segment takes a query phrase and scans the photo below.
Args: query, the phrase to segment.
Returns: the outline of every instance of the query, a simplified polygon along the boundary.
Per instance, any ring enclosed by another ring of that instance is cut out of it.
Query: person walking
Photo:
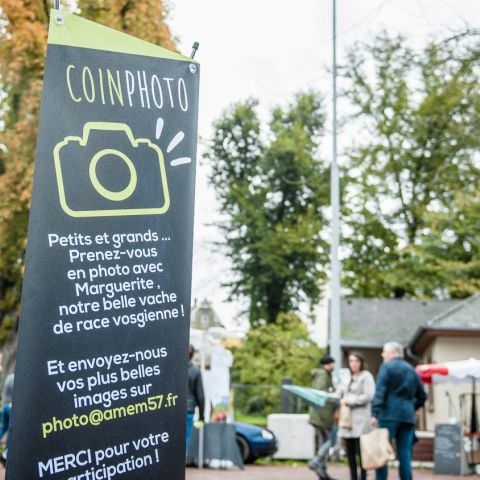
[[[6,376],[4,383],[2,395],[2,420],[0,430],[0,441],[6,433],[8,438],[8,432],[10,424],[13,393],[14,377],[14,373],[11,373]],[[7,447],[8,445],[8,439],[7,441]]]
[[[329,450],[332,445],[333,429],[335,426],[335,405],[327,402],[323,408],[310,407],[309,418],[309,423],[315,428],[316,450],[316,455],[308,462],[308,467],[316,473],[320,480],[334,480],[327,474],[327,459]],[[324,355],[320,361],[320,368],[313,370],[312,375],[313,379],[312,384],[313,388],[327,392],[333,392],[332,373],[335,367],[335,361],[330,355]]]
[[[14,381],[14,373],[9,373],[5,379],[3,388],[2,397],[2,422],[0,430],[0,440],[3,440],[3,437],[6,436],[5,445],[1,455],[0,462],[6,463],[8,454],[9,440],[10,429],[10,425],[12,406],[13,391]]]
[[[193,423],[196,406],[199,410],[199,421],[204,422],[204,417],[205,399],[204,394],[202,377],[200,368],[193,364],[192,360],[196,349],[190,343],[189,348],[188,379],[187,402],[186,442],[186,448],[187,456],[193,429]]]
[[[422,383],[414,368],[403,359],[403,346],[396,342],[389,342],[384,345],[382,353],[383,363],[380,368],[377,378],[376,391],[372,404],[372,415],[371,424],[375,427],[388,428],[390,441],[395,440],[399,466],[399,475],[401,480],[409,480],[413,479],[411,463],[414,438],[414,431],[416,419],[416,410],[423,406],[427,397]],[[388,466],[376,470],[376,480],[386,480],[388,476]]]
[[[349,467],[351,480],[357,480],[359,477],[358,473],[360,469],[360,480],[366,480],[366,470],[362,468],[361,464],[360,441],[360,436],[367,433],[371,430],[370,420],[371,416],[371,402],[375,393],[375,382],[371,373],[366,370],[365,360],[362,354],[355,352],[351,352],[348,357],[348,362],[351,378],[347,386],[342,389],[342,394],[341,404],[350,408],[351,412],[351,428],[343,427],[340,424],[339,437],[344,439]]]

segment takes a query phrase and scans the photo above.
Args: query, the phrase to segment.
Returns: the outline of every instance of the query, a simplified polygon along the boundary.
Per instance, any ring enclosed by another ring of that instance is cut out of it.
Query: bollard
[[[280,401],[280,413],[294,413],[295,409],[294,400],[293,396],[288,392],[282,389],[281,388]],[[282,385],[289,384],[290,386],[293,382],[291,377],[283,377],[282,381]]]

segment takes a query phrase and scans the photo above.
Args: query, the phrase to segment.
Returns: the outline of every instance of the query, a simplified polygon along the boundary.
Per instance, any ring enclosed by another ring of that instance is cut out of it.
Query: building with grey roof
[[[432,318],[427,322],[419,326],[409,340],[407,347],[408,351],[415,357],[420,356],[439,338],[476,338],[480,337],[480,295],[475,295],[463,301],[458,302],[449,308]],[[478,349],[477,356],[480,356],[480,344],[478,344]]]
[[[366,357],[370,370],[376,373],[381,362],[380,354],[384,343],[391,341],[397,341],[407,346],[413,335],[419,328],[446,311],[461,303],[459,300],[421,300],[399,299],[349,298],[343,298],[341,302],[341,346],[344,357],[341,362],[346,366],[346,357],[349,351],[359,351]]]
[[[404,345],[407,360],[414,364],[423,363],[441,363],[466,359],[480,356],[480,295],[476,295],[464,300],[420,300],[344,298],[341,303],[341,344],[343,356],[342,363],[346,367],[348,352],[358,351],[365,356],[369,370],[375,374],[380,366],[382,346],[388,341],[397,341]],[[419,418],[418,428],[433,431],[435,424],[445,422],[454,417],[463,421],[470,410],[471,385],[467,384],[447,384],[431,385],[427,386],[429,399]]]

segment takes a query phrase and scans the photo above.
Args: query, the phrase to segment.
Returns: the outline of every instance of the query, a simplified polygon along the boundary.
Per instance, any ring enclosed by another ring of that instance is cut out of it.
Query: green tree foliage
[[[344,95],[355,110],[355,124],[362,134],[348,153],[349,159],[345,205],[347,257],[345,264],[345,283],[357,296],[433,296],[444,290],[455,296],[458,290],[449,285],[450,277],[443,275],[444,283],[439,285],[436,271],[431,264],[432,249],[427,260],[424,248],[418,248],[428,232],[429,243],[442,244],[442,231],[430,223],[435,213],[451,215],[451,208],[457,193],[477,180],[479,172],[477,158],[480,142],[480,92],[478,84],[480,49],[474,38],[466,35],[438,43],[431,43],[419,54],[406,46],[405,39],[381,34],[372,45],[351,49],[344,71],[348,84]],[[438,236],[433,243],[432,235]]]
[[[415,249],[415,253],[421,258],[424,264],[424,268],[430,275],[432,291],[437,291],[440,295],[461,298],[467,297],[480,291],[480,184],[476,182],[457,192],[448,210],[430,213],[427,219],[429,226],[422,235],[420,245]]]
[[[246,298],[249,302],[249,319],[252,325],[262,321],[274,323],[279,313],[294,310],[302,300],[315,302],[319,297],[325,276],[324,269],[327,259],[327,245],[320,235],[325,224],[323,208],[328,202],[328,171],[323,163],[317,161],[317,151],[325,120],[320,97],[312,92],[296,95],[295,101],[286,108],[276,108],[273,112],[268,131],[262,131],[254,99],[234,105],[214,124],[214,137],[206,153],[211,169],[210,180],[215,188],[225,220],[219,224],[225,235],[224,247],[233,264],[234,280],[228,284],[232,298]]]
[[[259,387],[254,390],[236,390],[240,396],[245,393],[244,409],[248,411],[248,406],[253,397],[257,397],[263,400],[266,412],[278,407],[280,385],[283,377],[291,377],[294,383],[307,386],[311,384],[311,372],[317,365],[322,352],[310,338],[305,324],[294,313],[281,313],[274,324],[260,326],[250,330],[245,341],[234,352],[234,362],[232,370],[232,380],[236,383]],[[267,388],[273,384],[274,388]]]
[[[0,319],[11,328],[11,313],[18,309],[23,271],[24,252],[26,247],[27,224],[30,205],[34,155],[42,86],[49,14],[49,2],[45,0],[0,0]],[[174,44],[165,21],[166,10],[163,0],[79,0],[78,4],[83,16],[151,41],[167,48],[174,49]],[[0,342],[5,337],[0,330]]]
[[[44,1],[1,0],[0,59],[0,77],[2,94],[0,111],[3,124],[0,133],[0,164],[1,168],[0,183],[0,310],[3,318],[5,313],[14,310],[18,304],[23,271],[23,257],[26,244],[26,229],[28,217],[33,169],[33,158],[35,145],[43,75],[44,59],[46,48],[48,12]]]

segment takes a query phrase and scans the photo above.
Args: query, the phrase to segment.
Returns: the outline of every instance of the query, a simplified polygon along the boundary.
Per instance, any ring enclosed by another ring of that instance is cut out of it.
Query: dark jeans
[[[1,425],[0,434],[0,438],[2,438],[9,428],[11,415],[11,409],[9,405],[4,405],[2,411],[1,416],[2,414]]]
[[[359,438],[345,438],[346,451],[350,472],[350,476],[351,480],[358,480],[358,469],[360,469],[360,480],[366,480],[366,470],[361,467],[361,460],[360,443]],[[356,462],[358,457],[358,463]]]
[[[389,437],[391,442],[395,440],[397,455],[399,463],[399,474],[400,480],[412,480],[412,469],[411,465],[414,435],[414,426],[413,424],[390,421],[381,421],[379,426],[382,428],[387,428],[389,431]],[[388,476],[388,466],[384,466],[376,471],[376,480],[386,480]]]
[[[332,431],[333,430],[319,427],[315,427],[316,437],[316,444],[317,450],[316,454],[310,461],[308,465],[311,470],[315,471],[318,475],[323,477],[327,475],[327,461],[329,449],[332,445]]]
[[[187,413],[186,430],[186,450],[188,456],[188,452],[192,435],[193,429],[194,413]]]
[[[1,413],[2,417],[1,422],[0,439],[6,434],[6,444],[1,457],[3,462],[5,462],[7,458],[9,445],[9,439],[10,433],[9,431],[11,415],[11,409],[10,405],[4,405]]]

